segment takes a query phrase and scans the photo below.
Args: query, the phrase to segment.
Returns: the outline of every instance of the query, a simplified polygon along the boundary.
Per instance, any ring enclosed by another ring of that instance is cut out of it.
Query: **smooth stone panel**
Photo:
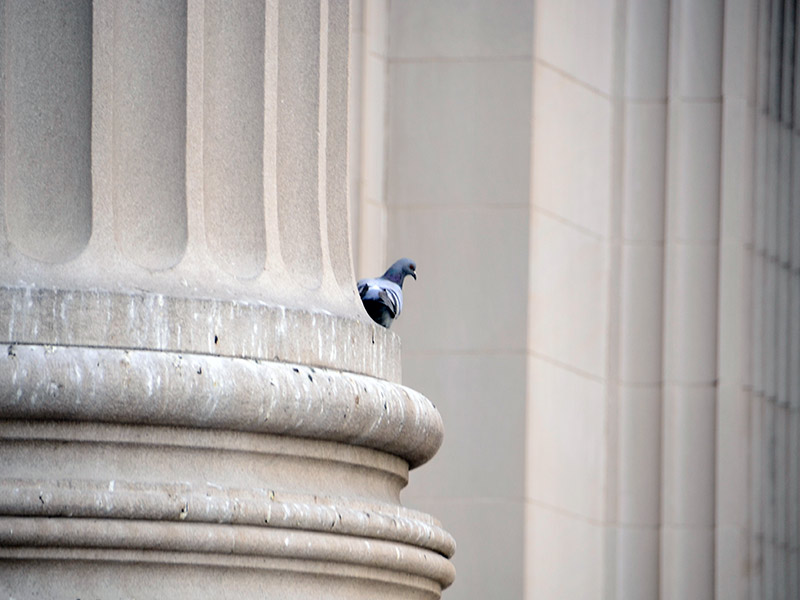
[[[608,260],[604,241],[546,213],[535,210],[532,215],[530,262],[530,300],[528,324],[529,331],[528,342],[535,352],[593,377],[599,378],[605,376],[608,347],[605,341],[608,328]]]
[[[205,3],[203,57],[204,79],[203,96],[204,100],[203,115],[204,122],[203,157],[205,220],[205,233],[213,257],[220,266],[233,275],[245,279],[254,278],[264,270],[266,255],[266,238],[264,208],[264,101],[265,8],[263,2],[255,1],[231,3],[220,0],[210,0]]]
[[[607,532],[602,524],[593,522],[547,507],[536,504],[527,504],[525,524],[526,539],[525,572],[526,594],[534,598],[546,598],[550,600],[600,600],[605,598],[604,591],[606,540]]]
[[[522,351],[525,347],[525,326],[526,286],[519,284],[526,281],[529,219],[527,207],[434,208],[415,209],[390,209],[387,246],[389,261],[408,254],[417,261],[418,280],[407,278],[404,287],[404,309],[393,328],[403,339],[404,351],[411,352],[422,349],[439,351],[504,350]],[[483,238],[504,240],[490,248],[474,242]],[[454,313],[453,305],[459,306],[459,311]]]
[[[639,241],[658,242],[664,239],[664,220],[667,138],[667,108],[665,103],[648,103],[626,102],[623,115],[625,132],[624,137],[622,175],[623,196],[622,201],[622,235],[626,241]]]
[[[605,236],[609,234],[612,185],[611,147],[612,143],[612,105],[609,99],[551,68],[537,63],[534,68],[534,82],[532,184],[531,192],[533,204],[599,236]]]
[[[321,24],[320,2],[313,0],[282,0],[279,4],[278,54],[277,169],[278,218],[282,256],[288,270],[299,285],[309,289],[317,288],[322,279],[322,254],[320,236],[320,189],[320,160],[324,168],[325,155],[321,154],[320,139],[320,97],[328,91],[321,88],[320,69],[324,67],[321,56],[321,25],[327,29],[328,23]]]
[[[661,573],[669,575],[661,577],[659,598],[666,600],[683,600],[687,598],[708,599],[714,598],[714,583],[715,579],[714,560],[714,529],[702,527],[691,528],[663,526],[661,532]]]
[[[670,18],[674,39],[672,43],[673,52],[670,61],[674,62],[673,73],[672,92],[683,98],[700,99],[712,99],[720,96],[722,84],[722,62],[724,12],[725,8],[723,1],[696,2],[688,1],[673,3]]]
[[[618,591],[616,598],[620,600],[654,600],[658,598],[659,580],[659,530],[654,527],[618,527],[616,531],[617,555],[616,575],[618,579],[617,584]]]
[[[509,57],[530,56],[532,51],[533,5],[532,0],[495,0],[489,3],[482,0],[440,0],[436,2],[405,2],[399,6],[391,5],[389,10],[390,46],[390,58],[412,60],[431,58],[465,58],[488,57],[499,59]]]
[[[2,73],[5,87],[2,95],[3,143],[2,159],[3,181],[0,199],[5,205],[5,224],[10,242],[19,251],[34,259],[50,263],[64,263],[76,257],[88,243],[92,228],[91,135],[92,89],[92,3],[87,0],[43,0],[38,2],[5,1],[0,5],[3,15]]]
[[[618,520],[623,525],[656,527],[660,523],[661,443],[662,403],[660,386],[645,387],[621,386],[619,394],[619,439],[618,454],[619,458],[617,503],[618,507]]]
[[[121,252],[139,266],[156,270],[168,269],[178,263],[183,255],[187,241],[186,164],[186,113],[187,8],[185,0],[147,0],[140,3],[114,3],[114,55],[113,152],[114,234]]]
[[[708,384],[716,380],[717,366],[716,346],[717,340],[717,286],[718,248],[716,244],[690,244],[676,243],[667,245],[666,252],[664,338],[664,380],[669,383]]]
[[[605,95],[611,95],[613,87],[615,19],[616,5],[610,2],[585,2],[581,0],[543,0],[536,2],[534,20],[534,53],[535,57],[555,67],[580,83]]]
[[[530,439],[527,444],[526,468],[529,474],[526,483],[526,497],[573,515],[576,519],[600,521],[604,516],[604,493],[608,458],[605,423],[608,417],[605,399],[605,386],[600,382],[533,356],[528,363],[528,376],[530,393],[526,430]]]
[[[721,129],[722,118],[721,103],[677,103],[670,108],[670,164],[668,174],[667,236],[671,239],[683,241],[717,241],[719,233],[719,213]]]
[[[337,281],[341,287],[352,290],[354,277],[352,266],[349,233],[347,182],[348,125],[348,49],[349,18],[348,2],[328,2],[328,39],[326,119],[326,203],[327,235],[331,265]]]
[[[625,33],[625,98],[641,100],[662,100],[666,98],[667,88],[669,36],[669,12],[670,4],[668,0],[658,0],[649,2],[632,2],[625,7],[626,28]]]
[[[715,522],[715,500],[716,396],[714,385],[696,386],[665,385],[663,398],[662,471],[662,519],[664,527],[678,527],[690,530],[711,528]]]
[[[530,112],[532,78],[530,60],[525,59],[499,62],[392,62],[389,66],[389,88],[393,94],[388,123],[390,134],[387,141],[387,200],[390,204],[418,206],[465,205],[512,205],[525,206],[529,203],[531,140]]]
[[[657,384],[662,380],[663,259],[664,247],[660,244],[625,244],[621,248],[619,351],[619,377],[624,383]]]

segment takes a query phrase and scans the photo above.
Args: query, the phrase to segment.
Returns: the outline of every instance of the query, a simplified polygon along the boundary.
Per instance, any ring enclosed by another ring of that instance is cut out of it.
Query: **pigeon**
[[[394,320],[401,313],[403,300],[402,295],[402,287],[405,276],[410,275],[416,280],[416,265],[414,261],[407,258],[402,258],[394,263],[381,277],[358,280],[357,285],[360,297],[367,312],[375,322],[388,329]]]

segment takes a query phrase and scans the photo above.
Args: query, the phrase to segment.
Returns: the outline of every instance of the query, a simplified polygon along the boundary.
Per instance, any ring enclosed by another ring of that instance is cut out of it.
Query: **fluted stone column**
[[[7,0],[0,2],[1,147],[0,158],[0,482],[0,595],[102,597],[436,598],[453,579],[453,540],[431,516],[402,508],[398,495],[408,480],[408,470],[429,460],[442,442],[442,421],[429,400],[400,384],[400,340],[365,317],[355,290],[348,243],[346,182],[348,3],[340,0],[201,1]]]

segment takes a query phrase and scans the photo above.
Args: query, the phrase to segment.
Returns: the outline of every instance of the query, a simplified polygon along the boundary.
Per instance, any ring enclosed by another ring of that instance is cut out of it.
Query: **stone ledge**
[[[86,481],[70,479],[65,481],[0,479],[0,516],[157,521],[177,521],[189,523],[229,524],[337,534],[400,543],[433,551],[450,558],[456,549],[454,539],[427,515],[396,505],[358,502],[350,498],[295,494],[265,489],[226,489],[216,485],[196,486],[185,483],[172,484]]]
[[[157,562],[165,563],[164,554],[172,554],[171,561],[187,564],[207,564],[206,558],[222,555],[292,560],[291,570],[302,571],[304,564],[329,563],[367,567],[376,572],[389,571],[436,582],[440,589],[451,584],[455,574],[452,564],[439,554],[407,545],[333,534],[252,527],[240,525],[185,523],[20,517],[0,517],[0,547],[4,548],[0,557],[42,560],[35,550],[43,549],[56,554],[52,557],[62,561],[69,550],[90,549],[94,551],[90,559],[93,563],[114,560],[113,551],[158,551]],[[140,552],[138,560],[146,559]]]
[[[6,548],[0,547],[0,592],[15,597],[61,598],[70,591],[74,597],[109,598],[136,598],[140,600],[161,600],[165,598],[213,598],[217,600],[239,600],[250,597],[343,600],[382,598],[404,600],[440,600],[442,586],[434,580],[407,573],[352,564],[228,554],[192,553],[114,549],[22,547]],[[111,580],[116,584],[111,596],[107,586]],[[292,581],[291,590],[286,587],[287,579]]]
[[[0,410],[6,419],[83,421],[139,425],[164,425],[267,433],[336,442],[372,448],[399,456],[415,468],[430,459],[442,444],[443,426],[439,413],[426,397],[404,386],[363,375],[290,364],[225,357],[136,350],[28,345],[12,345],[0,357]]]
[[[170,296],[142,292],[137,294],[24,287],[0,287],[0,343],[145,350],[242,358],[302,364],[357,373],[395,382],[400,382],[400,339],[395,334],[370,322],[334,315],[330,313],[251,302]]]

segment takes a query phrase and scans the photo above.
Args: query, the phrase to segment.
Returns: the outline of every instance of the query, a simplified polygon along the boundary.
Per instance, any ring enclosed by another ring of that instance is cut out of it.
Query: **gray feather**
[[[358,291],[365,308],[372,319],[382,326],[389,328],[394,320],[400,315],[403,307],[403,300],[402,287],[405,276],[410,275],[416,279],[416,266],[414,262],[408,259],[400,259],[391,266],[382,277],[358,280]]]

